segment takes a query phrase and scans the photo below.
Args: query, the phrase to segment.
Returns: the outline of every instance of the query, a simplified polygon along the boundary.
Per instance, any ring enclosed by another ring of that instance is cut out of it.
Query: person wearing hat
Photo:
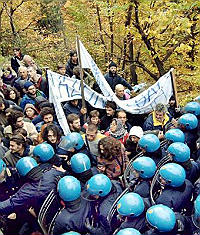
[[[23,97],[20,103],[20,107],[24,110],[25,106],[29,103],[35,105],[36,103],[36,97],[41,96],[45,97],[46,98],[45,94],[41,91],[37,89],[36,88],[32,82],[28,81],[26,81],[24,85],[24,89],[26,90],[26,94]]]
[[[138,149],[137,151],[138,146],[138,142],[143,135],[143,129],[139,126],[133,126],[130,130],[129,134],[129,138],[126,141],[125,145],[126,153],[130,161],[135,155],[139,154],[138,153]]]
[[[115,91],[115,87],[117,84],[121,84],[126,87],[130,90],[132,91],[133,89],[131,85],[123,78],[117,74],[117,64],[115,62],[111,61],[109,65],[109,72],[104,75],[105,78],[108,83],[113,91]]]

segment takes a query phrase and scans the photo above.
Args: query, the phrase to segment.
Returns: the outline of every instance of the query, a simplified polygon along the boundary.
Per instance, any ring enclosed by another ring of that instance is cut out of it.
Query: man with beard
[[[24,89],[26,90],[26,94],[23,97],[20,103],[20,106],[23,110],[25,107],[25,105],[29,103],[35,105],[36,103],[36,97],[40,96],[44,96],[42,97],[46,98],[45,94],[41,91],[37,89],[36,88],[32,82],[28,81],[24,83]]]
[[[16,167],[16,165],[17,161],[23,157],[28,156],[32,156],[33,152],[34,146],[28,145],[25,139],[22,135],[14,135],[10,140],[10,146],[9,148],[10,150],[6,152],[5,156],[3,157],[3,161],[5,162],[7,166],[14,168]]]
[[[67,117],[67,121],[71,132],[76,132],[80,133],[81,129],[80,119],[78,115],[73,113],[71,115],[70,113]]]
[[[110,86],[113,91],[115,91],[115,87],[117,84],[121,84],[126,87],[130,90],[132,91],[133,89],[131,85],[123,78],[118,75],[117,72],[117,64],[112,61],[109,65],[109,72],[104,76],[106,80]]]
[[[100,123],[100,127],[101,133],[104,133],[109,127],[112,121],[112,120],[115,116],[117,107],[115,102],[111,101],[107,101],[105,108],[106,112],[106,113],[101,119]]]
[[[10,138],[12,137],[14,131],[19,129],[21,128],[25,129],[27,133],[27,137],[31,139],[33,142],[36,138],[37,140],[38,133],[36,130],[35,126],[30,122],[24,121],[24,116],[22,112],[17,110],[14,110],[9,113],[7,118],[8,124],[4,129],[4,136],[9,139]]]
[[[56,125],[58,126],[60,130],[62,130],[58,123],[55,121],[54,120],[54,112],[53,108],[49,107],[45,107],[41,109],[40,115],[42,119],[42,121],[36,124],[36,128],[38,132],[39,132],[44,129],[47,125],[52,124]],[[46,125],[45,126],[45,127],[42,126]]]

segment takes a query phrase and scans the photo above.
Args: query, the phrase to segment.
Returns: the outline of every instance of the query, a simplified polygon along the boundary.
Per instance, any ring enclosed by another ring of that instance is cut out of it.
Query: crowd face
[[[24,122],[23,117],[19,117],[18,119],[17,117],[16,126],[16,127],[21,128],[23,128],[24,124]]]
[[[71,104],[76,107],[77,105],[78,107],[78,99],[73,99],[75,100],[71,100]]]
[[[27,69],[24,67],[20,67],[19,70],[19,74],[22,79],[26,79],[28,76]]]
[[[63,67],[59,69],[58,72],[59,74],[64,75],[65,75],[66,70],[65,67]]]
[[[114,133],[114,131],[115,133],[117,129],[117,125],[116,121],[113,120],[110,125],[110,131]]]
[[[13,53],[14,51],[14,56],[19,57],[20,57],[21,53],[20,50],[14,50]]]
[[[76,132],[80,132],[81,128],[80,121],[79,117],[78,119],[74,120],[72,124],[70,124],[72,130]]]
[[[117,97],[119,98],[123,98],[124,94],[124,90],[125,90],[123,86],[121,88],[117,88],[115,92]]]
[[[98,125],[99,121],[99,117],[95,116],[97,117],[91,117],[91,123],[95,124],[93,125]]]
[[[35,111],[31,108],[27,108],[25,112],[27,117],[30,118],[31,118],[35,115]]]
[[[10,99],[15,100],[16,99],[16,95],[15,91],[11,90],[9,94]]]
[[[163,122],[164,118],[164,115],[165,113],[157,111],[155,111],[155,117],[158,121]]]
[[[32,67],[31,67],[29,68],[28,69],[28,75],[30,78],[34,78],[38,75],[37,74],[36,70]]]
[[[118,69],[114,66],[111,66],[110,69],[109,69],[112,74],[116,74],[117,70]]]
[[[127,120],[126,113],[122,112],[119,112],[118,115],[118,119],[120,119],[121,120],[123,125],[125,125],[125,124]]]
[[[115,110],[114,110],[110,107],[106,107],[106,112],[107,116],[114,116]]]
[[[31,85],[28,89],[28,93],[32,95],[36,95],[36,89],[34,85]]]
[[[77,64],[78,60],[77,54],[74,54],[71,58],[72,63]]]
[[[97,133],[96,131],[90,131],[86,130],[86,134],[88,141],[94,141],[96,137]]]
[[[3,111],[5,109],[5,105],[3,104],[4,103],[0,104],[0,111]]]
[[[45,116],[44,114],[43,121],[47,124],[49,124],[53,122],[53,115],[51,114],[46,114]]]
[[[48,133],[48,141],[53,144],[55,144],[57,141],[57,137],[53,131],[51,130],[49,130]]]
[[[10,147],[9,148],[11,153],[19,153],[20,152],[22,148],[22,144],[19,144],[19,145],[15,142],[14,141],[10,141]]]
[[[131,141],[135,143],[139,143],[137,142],[141,139],[136,136],[132,135],[133,136],[130,136]]]
[[[170,107],[176,106],[175,105],[175,100],[170,100],[169,103]]]

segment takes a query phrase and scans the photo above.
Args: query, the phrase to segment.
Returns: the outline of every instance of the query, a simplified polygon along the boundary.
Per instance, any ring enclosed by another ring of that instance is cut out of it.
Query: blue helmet
[[[142,214],[144,210],[144,202],[140,195],[136,193],[128,193],[124,195],[123,195],[117,204],[117,210],[119,214],[123,216],[127,216],[136,217]]]
[[[50,144],[46,143],[41,143],[43,144],[40,144],[36,146],[35,147],[33,151],[33,155],[37,157],[39,157],[42,162],[46,162],[51,159],[54,155],[55,153],[53,148]]]
[[[5,168],[6,170],[6,165],[4,161],[1,159],[0,160],[0,174]]]
[[[69,231],[71,232],[67,232],[60,235],[82,235],[80,233],[72,231]]]
[[[156,165],[154,161],[154,160],[149,157],[148,157],[142,156],[144,157],[140,157],[133,161],[132,165],[135,171],[136,170],[138,172],[141,178],[150,178],[154,176],[156,169]]]
[[[190,158],[190,148],[185,144],[184,143],[176,142],[177,143],[173,143],[168,147],[167,151],[172,155],[174,161],[177,162],[185,162],[189,160]]]
[[[62,178],[61,178],[58,183],[58,191],[59,195],[63,201],[67,202],[69,201],[73,201],[79,198],[81,194],[81,186],[79,180],[72,176],[66,176]]]
[[[168,163],[161,167],[159,173],[162,178],[166,181],[167,185],[169,185],[173,187],[180,187],[184,183],[186,176],[186,174],[184,168],[178,164],[174,163]]]
[[[103,174],[97,174],[93,176],[92,176],[87,183],[87,192],[91,195],[97,195],[102,197],[108,195],[110,193],[112,186],[111,180],[105,175]]]
[[[170,232],[175,227],[176,221],[175,212],[174,214],[173,210],[166,206],[161,204],[160,204],[152,206],[148,209],[146,214],[146,218],[149,224],[161,232]]]
[[[146,152],[154,152],[159,149],[160,145],[160,142],[157,136],[153,134],[147,134],[143,136],[142,136],[139,141],[138,143],[139,147],[140,147],[146,150]]]
[[[91,169],[91,163],[89,158],[86,154],[80,153],[76,153],[78,154],[73,155],[70,161],[71,163],[71,167],[73,171],[73,172],[77,173],[81,173],[86,171],[90,169]]]
[[[175,129],[172,129],[168,130],[165,134],[165,138],[170,141],[174,143],[175,142],[180,142],[184,143],[185,141],[185,136],[183,132],[179,129],[173,128]]]
[[[22,158],[17,161],[16,167],[18,171],[21,176],[26,176],[34,167],[38,166],[38,165],[35,159],[34,159],[30,157],[24,157]]]
[[[197,228],[200,228],[200,195],[199,195],[194,202],[194,211],[192,217],[194,223]]]
[[[141,233],[137,230],[133,228],[124,228],[126,229],[122,229],[115,235],[141,235]]]
[[[178,122],[179,124],[184,126],[187,130],[191,130],[195,129],[198,125],[198,121],[197,117],[194,114],[188,113],[184,114],[178,119]]]
[[[63,137],[59,145],[60,148],[65,150],[67,151],[72,148],[76,148],[74,149],[79,150],[83,147],[84,144],[84,141],[81,135],[79,134],[81,133],[73,132],[71,133],[70,133],[66,136]]]
[[[184,106],[184,111],[187,113],[191,113],[197,116],[199,116],[200,114],[200,104],[197,102],[194,101],[192,102],[187,103],[185,107]]]

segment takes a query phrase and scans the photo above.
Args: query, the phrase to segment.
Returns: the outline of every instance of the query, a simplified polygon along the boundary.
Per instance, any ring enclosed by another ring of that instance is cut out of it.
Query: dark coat
[[[52,169],[49,170],[43,173],[41,179],[35,180],[33,180],[24,184],[13,196],[5,201],[1,202],[0,203],[0,213],[8,215],[12,213],[17,210],[17,211],[21,209],[21,208],[25,206],[29,207],[33,207],[36,213],[36,215],[39,211],[42,204],[52,189],[56,190],[57,186],[58,178],[62,177],[63,173],[60,172],[52,168]]]
[[[111,192],[106,196],[101,198],[94,202],[93,203],[95,210],[97,214],[93,216],[96,217],[98,221],[99,226],[95,231],[95,227],[91,233],[92,234],[99,235],[103,234],[106,235],[111,234],[111,230],[112,230],[107,219],[108,214],[113,204],[117,198],[122,192],[122,189],[120,185],[117,181],[112,181],[113,186]]]
[[[24,56],[24,55],[21,54],[20,58],[16,56],[13,56],[11,59],[11,66],[13,70],[17,73],[18,73],[18,70],[20,66],[20,61],[22,61]]]
[[[67,63],[66,66],[66,74],[70,77],[74,76],[73,75],[73,68],[79,64],[76,64],[72,63],[71,58],[70,58]]]
[[[55,220],[55,224],[53,232],[53,234],[63,234],[70,231],[74,231],[84,234],[88,231],[87,230],[85,226],[85,222],[87,218],[90,218],[91,214],[91,206],[90,202],[86,200],[81,198],[80,204],[76,205],[78,206],[69,207],[68,208],[66,204],[66,207],[62,209]]]
[[[185,180],[185,183],[180,187],[176,188],[168,186],[169,187],[165,187],[160,195],[156,200],[156,204],[162,204],[167,206],[171,208],[176,212],[181,212],[182,209],[187,208],[188,205],[192,196],[193,191],[193,187],[192,183],[188,180]]]
[[[132,86],[123,78],[121,77],[117,74],[112,75],[114,74],[110,72],[109,72],[103,76],[105,77],[105,78],[108,83],[113,91],[115,90],[115,86],[118,84],[121,84],[128,88],[129,90],[133,90]]]

